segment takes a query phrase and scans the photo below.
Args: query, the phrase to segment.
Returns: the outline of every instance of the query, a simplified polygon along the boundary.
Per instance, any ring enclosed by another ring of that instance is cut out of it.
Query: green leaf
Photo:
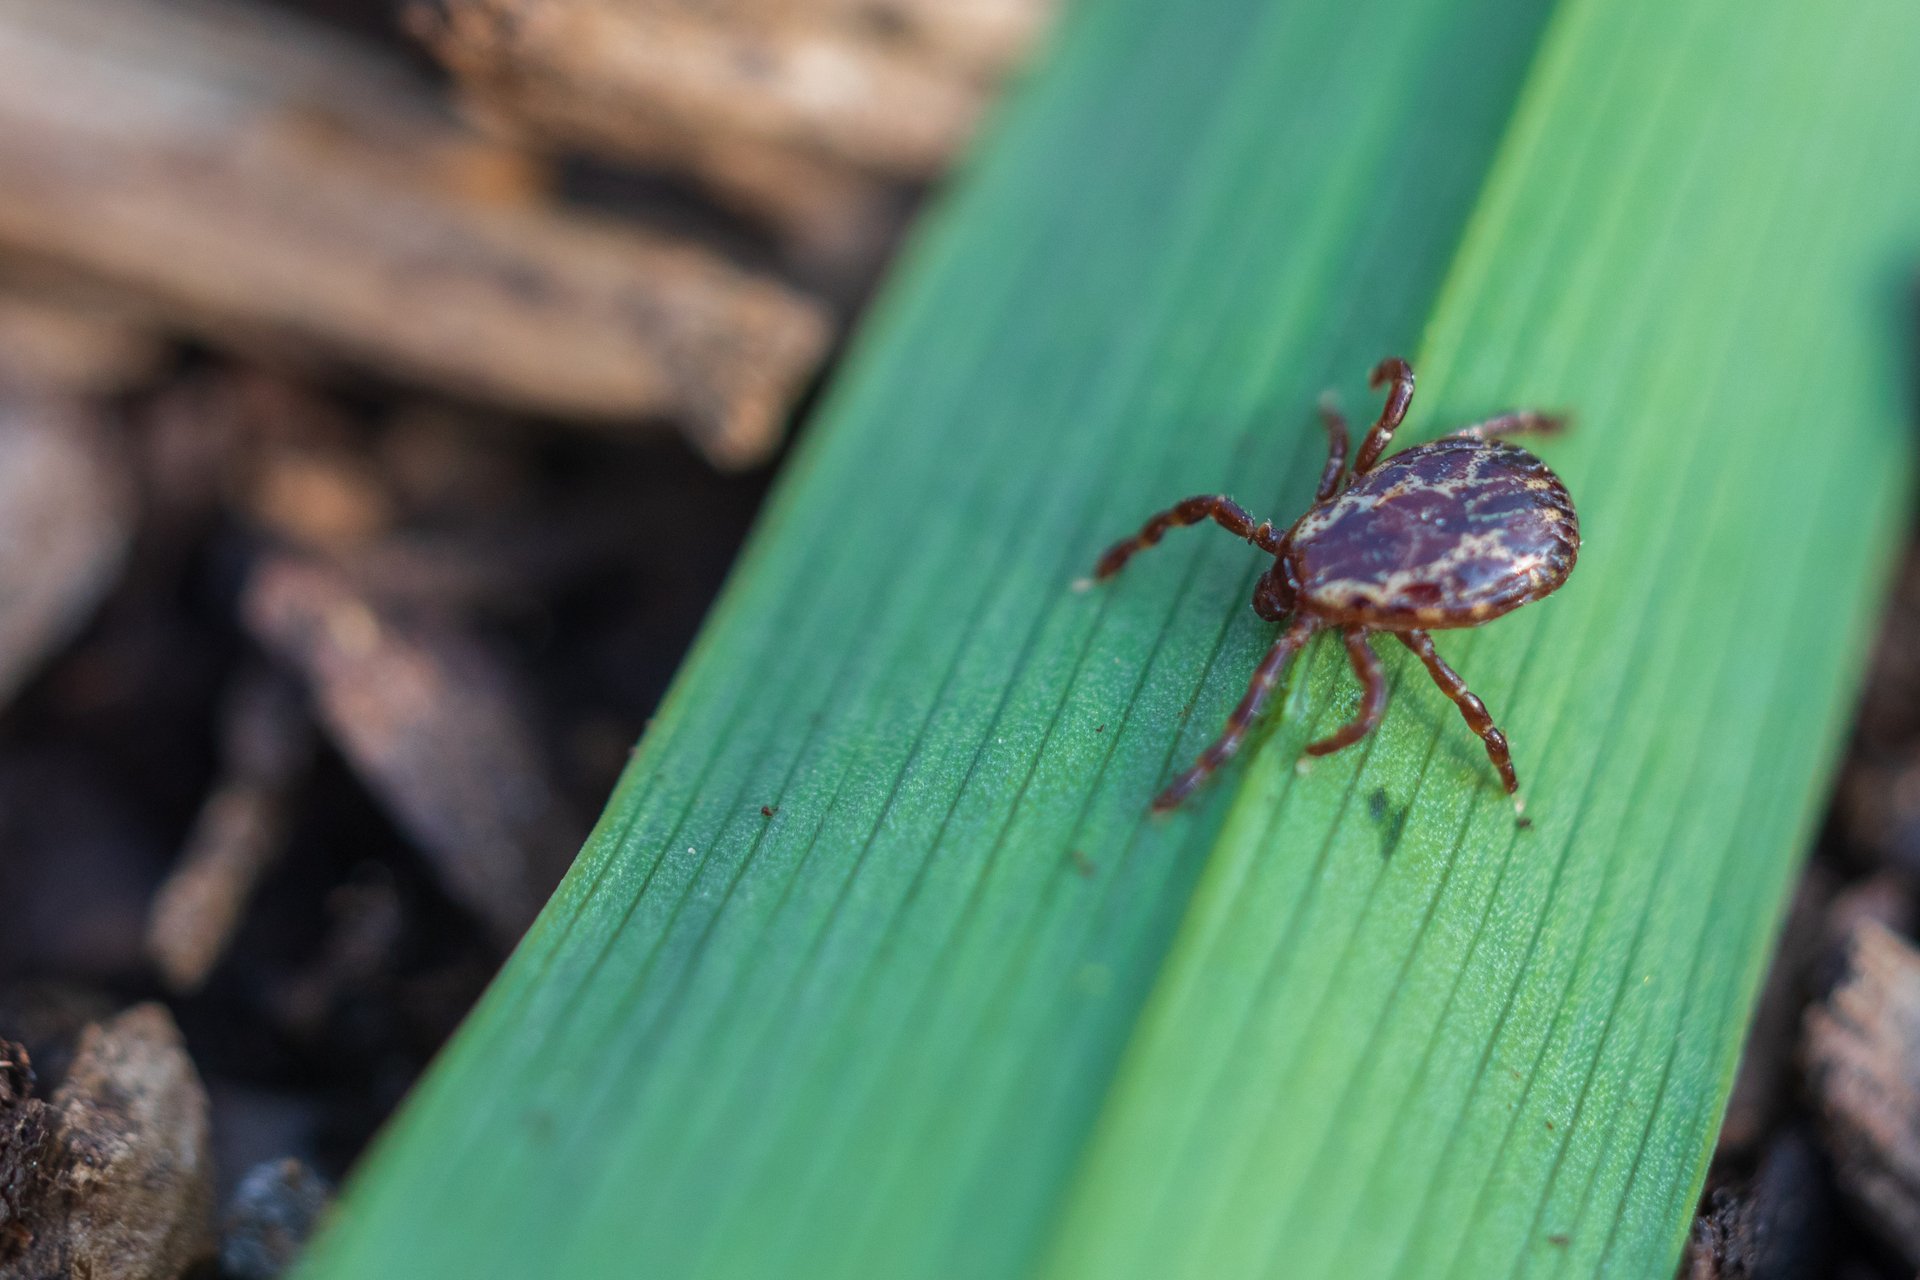
[[[1920,10],[1901,0],[1826,6],[1744,0],[1208,0],[1088,0],[909,255],[779,489],[751,547],[584,855],[507,969],[359,1175],[305,1276],[1174,1276],[1669,1275],[1696,1196],[1773,925],[1823,791],[1906,492],[1901,303],[1920,238]],[[1349,716],[1356,696],[1337,645],[1310,650],[1251,756],[1168,820],[1146,815],[1153,791],[1212,737],[1273,632],[1245,609],[1257,557],[1215,529],[1182,532],[1097,592],[1070,589],[1104,544],[1174,497],[1220,489],[1283,521],[1306,504],[1324,449],[1311,405],[1392,350],[1409,350],[1424,380],[1406,439],[1519,403],[1573,409],[1578,429],[1541,447],[1579,501],[1586,546],[1570,585],[1549,601],[1439,644],[1509,731],[1534,824],[1521,830],[1476,741],[1406,653],[1385,654],[1395,693],[1382,730],[1352,751],[1296,769],[1303,744]]]

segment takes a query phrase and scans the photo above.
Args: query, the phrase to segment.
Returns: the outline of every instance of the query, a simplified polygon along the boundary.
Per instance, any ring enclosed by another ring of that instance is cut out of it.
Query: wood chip
[[[132,482],[120,453],[96,414],[78,403],[44,399],[0,400],[0,707],[10,700],[23,681],[86,621],[118,576],[133,524]]]
[[[212,1185],[207,1097],[170,1014],[159,1004],[142,1004],[83,1032],[71,1070],[48,1102],[21,1095],[32,1082],[15,1047],[0,1055],[0,1166],[29,1148],[35,1152],[34,1166],[0,1200],[0,1261],[9,1277],[113,1277],[128,1280],[174,1280],[210,1256]]]
[[[160,371],[166,356],[166,346],[154,331],[123,307],[76,292],[22,288],[0,281],[0,392],[79,397],[118,394],[148,381]]]
[[[256,462],[246,496],[249,513],[261,526],[295,543],[318,550],[337,553],[363,548],[393,528],[397,514],[371,459],[350,450],[288,449],[264,453]]]
[[[69,1201],[69,1246],[74,1275],[171,1277],[180,1274],[210,1251],[213,1196],[207,1097],[175,1024],[163,1005],[141,1004],[83,1033],[73,1067],[52,1100],[60,1112],[72,1162],[67,1178]]]
[[[47,1254],[48,1208],[54,1204],[62,1158],[56,1111],[34,1095],[35,1076],[27,1051],[18,1044],[0,1040],[0,1275],[32,1274],[16,1264],[29,1253]]]
[[[763,457],[830,337],[825,311],[792,290],[682,242],[541,204],[542,173],[515,152],[480,140],[445,116],[435,96],[371,53],[267,10],[191,0],[159,5],[132,0],[0,0],[0,248],[114,284],[196,334],[284,361],[347,362],[475,400],[582,419],[626,422],[673,416],[714,459],[735,464]]]
[[[288,554],[258,564],[244,590],[242,613],[257,639],[306,677],[319,718],[367,784],[426,852],[449,892],[482,919],[502,945],[516,941],[573,853],[583,830],[560,801],[526,724],[520,699],[506,671],[483,650],[454,631],[417,620],[403,624],[361,593],[339,572]]]
[[[1808,1010],[1804,1046],[1808,1089],[1825,1129],[1839,1187],[1871,1227],[1902,1254],[1909,1266],[1920,1266],[1920,1052],[1920,952],[1876,922],[1865,919],[1854,932],[1849,949],[1849,974],[1824,1002]]]
[[[897,220],[895,184],[937,177],[969,137],[1002,77],[1024,57],[1056,10],[1055,0],[718,0],[415,0],[406,11],[409,25],[459,77],[476,116],[511,136],[693,174],[720,198],[774,224],[805,263],[854,270],[878,256]]]
[[[1681,1280],[1815,1280],[1828,1274],[1831,1262],[1832,1198],[1824,1160],[1809,1134],[1791,1127],[1771,1141],[1753,1177],[1741,1186],[1715,1188],[1706,1211],[1696,1219],[1680,1274]]]
[[[997,78],[1023,58],[1047,27],[1059,6],[1056,0],[969,0],[958,5],[950,0],[638,0],[654,8],[702,16],[736,29],[777,28],[815,30],[902,54],[917,56],[953,75],[986,80]]]
[[[634,3],[630,0],[439,0],[412,9],[411,23],[462,78],[493,100],[528,92],[530,81],[538,81],[538,104],[569,93],[626,108],[620,114],[650,123],[655,131],[732,136],[880,174],[923,178],[937,173],[971,131],[987,96],[985,86],[909,49],[816,21],[806,5],[785,5],[782,21],[750,21],[694,3]]]

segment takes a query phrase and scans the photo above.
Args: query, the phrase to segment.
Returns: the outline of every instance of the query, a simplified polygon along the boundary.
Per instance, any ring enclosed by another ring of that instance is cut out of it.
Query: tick
[[[1305,748],[1310,756],[1328,755],[1361,740],[1377,726],[1385,709],[1386,685],[1370,636],[1389,633],[1414,652],[1482,741],[1509,794],[1517,795],[1518,783],[1507,741],[1482,702],[1436,652],[1430,631],[1476,626],[1550,594],[1566,580],[1576,561],[1580,538],[1575,508],[1561,480],[1538,458],[1503,437],[1559,432],[1565,419],[1533,411],[1510,412],[1385,458],[1381,457],[1406,413],[1414,391],[1414,372],[1405,360],[1391,356],[1371,371],[1370,386],[1389,388],[1385,404],[1348,472],[1349,431],[1342,415],[1325,399],[1321,406],[1330,448],[1312,506],[1282,534],[1224,496],[1198,495],[1152,517],[1135,536],[1115,544],[1099,559],[1094,578],[1110,579],[1139,551],[1158,543],[1168,529],[1212,520],[1275,559],[1256,584],[1251,606],[1263,620],[1287,624],[1259,665],[1220,737],[1152,802],[1156,811],[1172,810],[1235,754],[1292,659],[1319,630],[1338,629],[1364,692],[1357,717],[1337,732]]]

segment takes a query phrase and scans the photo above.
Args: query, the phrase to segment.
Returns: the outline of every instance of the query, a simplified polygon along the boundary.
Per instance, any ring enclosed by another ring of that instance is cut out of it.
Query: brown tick
[[[1283,535],[1224,496],[1196,496],[1156,515],[1135,536],[1114,545],[1100,558],[1094,577],[1104,580],[1118,572],[1135,553],[1158,542],[1169,528],[1212,520],[1275,558],[1254,589],[1252,607],[1263,620],[1288,624],[1261,662],[1220,738],[1154,800],[1154,810],[1171,810],[1235,753],[1294,655],[1322,628],[1338,628],[1364,693],[1359,713],[1345,728],[1305,748],[1309,755],[1326,755],[1357,742],[1377,726],[1385,708],[1386,684],[1368,636],[1388,632],[1412,650],[1482,740],[1510,795],[1519,789],[1507,742],[1481,701],[1437,654],[1429,630],[1476,626],[1554,592],[1573,570],[1579,545],[1577,515],[1564,485],[1539,458],[1499,437],[1558,432],[1564,419],[1531,411],[1508,413],[1383,459],[1381,455],[1407,412],[1415,379],[1408,362],[1392,356],[1372,370],[1370,386],[1391,386],[1383,410],[1367,435],[1350,474],[1344,468],[1350,439],[1345,420],[1328,400],[1321,403],[1330,449],[1313,504]]]

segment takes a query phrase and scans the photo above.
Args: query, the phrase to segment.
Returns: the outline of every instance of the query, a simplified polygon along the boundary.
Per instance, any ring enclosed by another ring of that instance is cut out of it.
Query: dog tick
[[[1564,485],[1539,458],[1501,437],[1557,432],[1565,420],[1529,410],[1502,415],[1383,459],[1382,454],[1405,415],[1415,386],[1408,362],[1393,356],[1373,369],[1369,385],[1390,387],[1385,405],[1347,472],[1348,424],[1330,402],[1321,402],[1330,450],[1312,505],[1283,535],[1224,496],[1196,496],[1156,515],[1135,536],[1112,546],[1097,563],[1095,579],[1111,578],[1139,551],[1158,543],[1168,529],[1212,520],[1275,558],[1256,585],[1251,606],[1264,621],[1288,623],[1262,661],[1220,738],[1153,801],[1154,810],[1170,810],[1235,754],[1293,656],[1321,629],[1338,629],[1364,692],[1358,716],[1338,732],[1305,748],[1316,757],[1350,746],[1375,729],[1384,711],[1387,685],[1368,637],[1389,632],[1414,652],[1481,739],[1509,794],[1519,791],[1507,741],[1481,701],[1440,657],[1428,632],[1479,625],[1554,592],[1573,570],[1579,546],[1577,515]]]

